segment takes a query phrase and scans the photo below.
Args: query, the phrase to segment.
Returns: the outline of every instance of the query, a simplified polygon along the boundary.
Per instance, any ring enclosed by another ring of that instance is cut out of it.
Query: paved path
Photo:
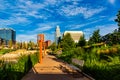
[[[34,66],[28,73],[28,74],[25,75],[22,80],[91,80],[89,79],[81,74],[82,73],[76,74],[76,75],[80,76],[76,78],[73,74],[71,74],[64,70],[65,69],[60,67],[63,66],[65,66],[65,64],[57,59],[53,56],[47,55],[48,56],[44,57],[43,62],[44,63],[40,64],[39,63]]]

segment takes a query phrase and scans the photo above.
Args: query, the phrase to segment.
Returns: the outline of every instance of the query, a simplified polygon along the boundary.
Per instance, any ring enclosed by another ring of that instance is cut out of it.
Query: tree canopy
[[[57,48],[57,46],[55,42],[54,42],[48,47],[53,51],[55,51]]]
[[[64,35],[61,41],[61,46],[63,51],[67,51],[75,47],[75,45],[74,41],[69,33],[68,33]]]
[[[120,44],[120,10],[117,15],[117,19],[116,17],[115,22],[119,23],[118,24],[118,29],[116,29],[111,33],[109,33],[104,36],[102,36],[101,40],[106,43],[110,45],[119,44]]]
[[[78,46],[82,46],[81,47],[85,46],[86,42],[85,37],[84,39],[84,35],[80,37],[78,44]]]
[[[100,41],[100,37],[101,37],[99,33],[100,32],[99,28],[97,31],[96,29],[93,33],[92,37],[90,37],[89,44],[99,43]]]

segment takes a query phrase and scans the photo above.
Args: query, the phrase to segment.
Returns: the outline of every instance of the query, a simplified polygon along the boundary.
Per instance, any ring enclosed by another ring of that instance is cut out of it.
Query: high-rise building
[[[63,35],[66,35],[68,32],[70,34],[75,43],[79,43],[78,42],[81,36],[82,37],[83,36],[83,32],[81,31],[65,31]]]
[[[57,26],[55,32],[55,40],[56,44],[58,44],[60,40],[61,37],[60,30],[59,26]]]
[[[8,46],[9,41],[11,40],[13,44],[16,42],[16,34],[15,30],[14,30],[10,28],[0,28],[0,38],[3,39],[3,40],[6,46],[7,44]]]

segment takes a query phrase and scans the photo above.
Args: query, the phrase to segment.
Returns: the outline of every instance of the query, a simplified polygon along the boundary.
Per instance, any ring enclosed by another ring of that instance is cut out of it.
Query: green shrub
[[[21,79],[32,67],[33,66],[38,62],[38,53],[34,53],[36,54],[32,54],[27,56],[28,55],[21,56],[21,57],[17,63],[10,63],[2,62],[1,60],[0,65],[0,77],[1,75],[0,80],[21,80]]]
[[[120,47],[118,46],[106,46],[108,47],[101,46],[103,47],[99,47],[97,48],[93,47],[88,50],[86,49],[88,48],[78,48],[63,52],[60,56],[59,54],[59,58],[60,58],[65,61],[69,63],[71,63],[71,59],[74,58],[81,59],[85,61],[85,63],[83,67],[83,72],[84,72],[89,75],[93,77],[94,78],[96,79],[94,80],[120,80]],[[98,53],[99,51],[99,55]]]

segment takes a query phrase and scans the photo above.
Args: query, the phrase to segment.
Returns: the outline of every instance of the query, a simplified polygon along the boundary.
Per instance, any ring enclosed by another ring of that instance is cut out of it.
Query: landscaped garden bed
[[[60,58],[69,63],[73,63],[70,61],[74,58],[76,58],[80,60],[84,60],[85,62],[84,67],[83,65],[82,71],[86,73],[91,76],[97,80],[120,80],[120,55],[119,51],[120,53],[120,49],[119,45],[115,46],[109,46],[105,47],[105,46],[98,47],[94,48],[96,47],[87,50],[83,48],[78,48],[63,52],[62,54],[57,57]]]
[[[21,56],[18,61],[17,63],[10,62],[0,61],[0,77],[1,75],[0,80],[21,80],[21,79],[32,67],[33,66],[38,62],[38,53],[33,53],[35,54],[25,55],[21,55]]]

